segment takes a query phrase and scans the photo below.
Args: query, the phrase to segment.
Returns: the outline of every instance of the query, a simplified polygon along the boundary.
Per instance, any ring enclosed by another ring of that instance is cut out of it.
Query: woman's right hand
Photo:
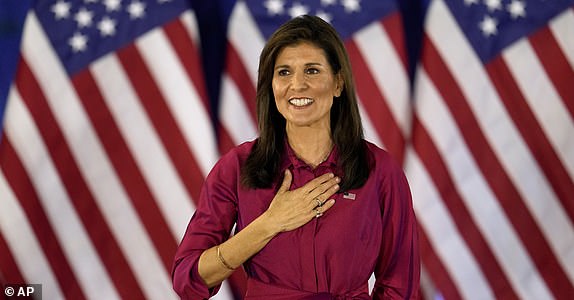
[[[312,180],[300,188],[291,191],[289,190],[292,180],[292,175],[290,171],[286,170],[283,181],[278,191],[265,214],[268,218],[268,222],[273,226],[277,233],[295,229],[307,223],[319,214],[323,214],[335,204],[335,199],[329,199],[339,188],[340,179],[331,173],[327,173]]]

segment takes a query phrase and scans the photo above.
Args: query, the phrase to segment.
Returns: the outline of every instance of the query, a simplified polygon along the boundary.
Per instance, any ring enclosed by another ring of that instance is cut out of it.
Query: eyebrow
[[[322,64],[320,63],[315,62],[311,63],[307,63],[306,62],[305,67],[316,66],[322,66]],[[274,68],[275,70],[284,68],[288,68],[291,66],[287,65],[279,65]]]

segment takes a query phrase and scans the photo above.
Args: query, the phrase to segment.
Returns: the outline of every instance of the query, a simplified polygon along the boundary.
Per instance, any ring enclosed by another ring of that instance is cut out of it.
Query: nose
[[[296,91],[305,89],[308,85],[307,84],[307,79],[304,73],[302,72],[295,72],[292,77],[291,80],[290,85],[291,89]]]

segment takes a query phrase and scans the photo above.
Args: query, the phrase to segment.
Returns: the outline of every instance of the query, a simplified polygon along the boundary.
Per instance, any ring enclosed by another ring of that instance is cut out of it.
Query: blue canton
[[[187,1],[175,0],[39,0],[35,7],[35,12],[53,47],[56,51],[68,73],[72,75],[86,67],[95,60],[128,44],[138,37],[157,26],[162,25],[178,16],[189,7]]]
[[[545,25],[553,18],[574,4],[574,0],[445,0],[452,13],[482,62],[487,63],[498,55],[507,47],[518,40],[531,34]]]
[[[383,0],[316,0],[302,1],[280,0],[249,0],[244,2],[246,2],[252,15],[256,21],[261,31],[266,39],[283,23],[299,15],[306,14],[319,16],[333,25],[339,33],[343,39],[350,38],[354,33],[372,22],[380,20],[386,16],[397,11],[397,7],[395,1]]]

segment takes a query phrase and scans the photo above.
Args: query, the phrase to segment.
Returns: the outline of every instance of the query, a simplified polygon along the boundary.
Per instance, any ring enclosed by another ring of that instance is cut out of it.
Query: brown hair
[[[258,122],[260,136],[256,141],[251,152],[242,168],[241,180],[243,185],[252,188],[268,188],[281,176],[279,169],[284,146],[286,121],[277,109],[272,89],[272,83],[275,62],[279,53],[284,47],[308,41],[323,50],[334,74],[340,73],[344,86],[340,97],[336,98],[331,109],[331,130],[332,138],[339,154],[338,169],[337,175],[342,177],[340,192],[362,186],[366,181],[370,171],[365,143],[363,139],[363,130],[357,102],[351,68],[347,53],[341,38],[332,26],[318,17],[305,15],[297,17],[285,23],[274,32],[267,42],[260,56],[256,99]]]

